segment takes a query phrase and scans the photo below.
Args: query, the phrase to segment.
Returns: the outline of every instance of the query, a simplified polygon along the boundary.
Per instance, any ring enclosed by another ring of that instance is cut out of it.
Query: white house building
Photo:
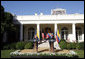
[[[77,14],[79,13],[71,14],[66,14],[66,10],[64,9],[52,9],[51,11],[51,15],[44,15],[42,12],[39,16],[36,12],[35,15],[28,15],[18,16],[18,15],[14,17],[14,23],[19,25],[20,23],[20,41],[25,41],[32,40],[34,36],[35,30],[39,29],[37,30],[39,30],[39,34],[40,38],[42,35],[41,34],[42,32],[46,32],[48,28],[49,29],[51,30],[49,31],[55,34],[56,34],[56,31],[59,30],[60,32],[60,39],[70,40],[68,41],[72,42],[76,41],[80,42],[83,42],[84,40],[84,14]],[[41,37],[40,40],[42,40]]]

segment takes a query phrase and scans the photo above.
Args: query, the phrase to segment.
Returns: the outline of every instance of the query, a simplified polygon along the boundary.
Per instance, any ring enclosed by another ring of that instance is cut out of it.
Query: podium
[[[34,45],[34,52],[38,52],[38,42],[35,38],[33,41]]]
[[[50,48],[50,52],[54,52],[54,42],[55,40],[54,39],[50,39],[49,42]]]

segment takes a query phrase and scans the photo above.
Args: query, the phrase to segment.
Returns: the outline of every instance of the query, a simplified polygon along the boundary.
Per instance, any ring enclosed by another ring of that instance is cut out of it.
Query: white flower
[[[20,55],[22,55],[22,53],[17,53]]]
[[[51,53],[54,55],[55,55],[55,53]]]
[[[41,55],[39,53],[36,55]]]
[[[74,54],[74,55],[78,53],[75,53],[75,52],[71,50],[69,54]]]
[[[14,53],[12,52],[9,54],[12,55]]]

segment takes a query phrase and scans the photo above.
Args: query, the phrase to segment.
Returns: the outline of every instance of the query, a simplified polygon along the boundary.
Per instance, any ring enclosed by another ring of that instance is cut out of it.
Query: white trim
[[[84,21],[20,21],[21,24],[39,24],[37,23],[42,24],[51,24],[58,23],[62,24],[63,23],[67,24],[70,23],[70,24],[75,23],[84,23]]]

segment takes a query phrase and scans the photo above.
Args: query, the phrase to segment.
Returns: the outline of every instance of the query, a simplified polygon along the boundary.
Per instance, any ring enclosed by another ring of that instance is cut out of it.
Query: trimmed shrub
[[[79,43],[76,44],[76,49],[80,49]]]
[[[4,45],[6,46],[3,46],[4,51],[5,49],[9,49],[10,46],[8,45]]]
[[[3,49],[16,49],[16,43],[13,43],[9,44],[5,44],[3,47]]]
[[[67,43],[67,49],[71,49],[72,48],[71,43]]]
[[[77,43],[76,49],[83,50],[84,48],[84,42],[80,42],[82,43]]]
[[[59,43],[60,48],[63,49],[67,49],[67,42],[65,40],[61,40]]]
[[[61,49],[76,49],[77,44],[76,46],[77,43],[69,43],[64,40],[61,40],[59,44]]]
[[[23,42],[17,42],[16,47],[16,49],[24,49],[25,43]]]
[[[84,48],[84,42],[78,43],[70,43],[72,42],[68,43],[64,40],[61,40],[59,43],[60,48],[63,49],[74,49],[83,50]]]
[[[68,43],[67,45],[67,49],[76,49],[76,43]]]
[[[16,43],[11,43],[9,46],[10,49],[16,49]]]
[[[24,47],[26,49],[32,49],[33,47],[33,43],[32,42],[28,42]]]
[[[71,43],[71,49],[76,49],[76,44],[78,43]]]
[[[84,50],[84,42],[80,42],[82,43],[79,43],[81,49]]]

